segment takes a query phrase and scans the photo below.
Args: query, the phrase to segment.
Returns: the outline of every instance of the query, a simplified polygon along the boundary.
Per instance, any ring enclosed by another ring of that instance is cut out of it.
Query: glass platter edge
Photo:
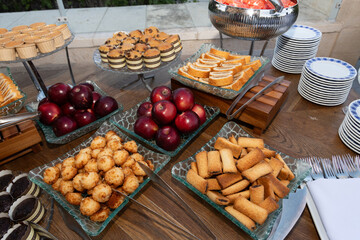
[[[219,212],[226,217],[245,232],[252,238],[258,240],[267,239],[277,218],[282,210],[282,200],[279,201],[279,207],[277,210],[270,214],[265,223],[261,225],[257,225],[257,228],[252,232],[232,216],[224,210],[224,208],[216,204],[186,181],[186,174],[190,166],[191,162],[195,161],[195,155],[200,152],[205,150],[207,151],[214,150],[213,145],[218,137],[228,137],[232,135],[236,138],[240,136],[249,137],[253,137],[247,133],[238,125],[234,122],[231,121],[226,123],[216,135],[203,146],[192,156],[174,165],[172,169],[172,176],[212,206]],[[296,189],[310,172],[310,166],[305,162],[298,160],[280,152],[273,148],[265,144],[267,148],[274,150],[281,155],[290,168],[294,173],[296,177],[292,180],[288,186],[291,192],[294,192]],[[288,196],[284,197],[288,199]]]
[[[29,173],[29,179],[39,186],[57,201],[79,224],[88,235],[93,236],[99,235],[106,227],[114,217],[118,214],[120,210],[124,208],[128,202],[128,200],[124,199],[123,203],[116,209],[112,211],[108,218],[104,222],[100,223],[91,221],[88,217],[81,215],[78,206],[71,205],[60,192],[53,190],[51,186],[43,182],[43,173],[46,168],[54,166],[68,157],[73,156],[81,150],[79,149],[89,146],[94,137],[100,135],[104,136],[107,131],[111,130],[115,131],[118,135],[126,141],[132,140],[132,138],[125,135],[116,127],[108,121],[105,121],[97,131],[88,139],[73,149],[54,160],[44,165],[32,169]],[[144,156],[147,160],[151,160],[153,163],[155,168],[154,172],[157,173],[170,161],[170,157],[166,155],[154,152],[145,147],[137,142],[138,148],[138,152]],[[128,196],[133,197],[151,180],[146,178],[133,193]]]

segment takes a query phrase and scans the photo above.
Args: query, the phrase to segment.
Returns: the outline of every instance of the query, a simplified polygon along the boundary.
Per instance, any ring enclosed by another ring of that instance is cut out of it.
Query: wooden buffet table
[[[285,75],[285,79],[291,81],[289,94],[278,114],[267,129],[261,136],[267,144],[280,151],[296,158],[311,156],[330,157],[334,154],[355,154],[342,143],[337,133],[344,116],[341,108],[360,96],[352,90],[345,104],[335,107],[325,107],[314,104],[302,98],[297,91],[297,87],[300,75],[284,74],[271,67],[265,72],[274,76]],[[174,164],[187,158],[192,155],[218,132],[226,122],[226,118],[223,115],[217,118],[165,167],[160,172],[161,177],[187,202],[219,239],[251,239],[245,233],[229,220],[220,214],[208,204],[176,180],[171,177],[171,169]],[[101,234],[93,239],[185,239],[185,236],[172,228],[168,227],[166,223],[133,204],[128,204],[111,222]],[[120,90],[123,81],[113,74],[104,72],[91,66],[85,71],[79,71],[77,78],[80,82],[95,76],[97,84],[110,95],[123,103],[125,111],[150,94],[145,88],[141,87],[141,83],[131,86],[125,90]],[[170,195],[158,188],[151,181],[135,198],[147,206],[152,206],[152,201],[162,208],[163,215],[175,220],[197,236],[203,239],[209,239],[205,232],[175,203]],[[27,171],[51,161],[65,153],[87,139],[93,133],[90,133],[64,145],[51,145],[43,141],[43,150],[37,153],[30,153],[4,165],[0,166],[0,169]],[[301,217],[286,239],[319,239],[317,232],[308,209],[306,208]],[[77,235],[66,227],[58,211],[55,206],[54,218],[50,228],[51,232],[60,239],[78,239]],[[66,74],[61,74],[58,69],[50,69],[46,74],[51,84],[61,81],[67,82]],[[154,82],[153,86],[164,84],[170,86],[170,76],[165,72],[165,77],[159,78]],[[244,126],[245,130],[252,134],[252,130]],[[34,91],[32,98],[36,96]],[[61,71],[65,72],[66,68]],[[76,65],[74,67],[76,73]]]

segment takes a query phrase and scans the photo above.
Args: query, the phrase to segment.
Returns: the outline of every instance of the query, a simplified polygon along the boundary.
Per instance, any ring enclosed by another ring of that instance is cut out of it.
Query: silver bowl
[[[284,8],[281,12],[276,12],[275,10],[261,9],[248,9],[230,6],[218,2],[214,0],[209,0],[209,16],[212,23],[217,30],[222,33],[231,37],[247,40],[267,40],[279,36],[288,30],[295,22],[298,16],[299,10],[298,4],[288,8]]]

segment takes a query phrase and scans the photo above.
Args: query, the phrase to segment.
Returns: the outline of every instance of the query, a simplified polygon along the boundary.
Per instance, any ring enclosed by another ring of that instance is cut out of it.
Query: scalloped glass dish
[[[201,151],[210,151],[214,150],[213,145],[218,137],[223,137],[227,138],[232,135],[236,138],[241,136],[246,137],[253,137],[248,134],[238,125],[234,122],[227,122],[215,136],[191,157],[174,165],[172,169],[172,176],[186,186],[218,211],[229,219],[254,239],[258,240],[263,239],[267,239],[271,231],[276,219],[282,210],[282,200],[279,201],[279,209],[270,214],[265,223],[261,225],[257,225],[257,228],[253,231],[251,231],[242,224],[227,212],[226,212],[222,206],[216,204],[186,181],[186,174],[190,167],[190,163],[195,161],[195,155]],[[277,151],[288,165],[295,175],[295,179],[292,180],[288,186],[290,188],[290,192],[294,192],[296,189],[310,172],[310,166],[306,163],[302,161],[294,159],[289,156]],[[267,145],[265,146],[270,149],[276,150]]]
[[[134,126],[137,119],[137,109],[142,103],[146,101],[151,101],[147,98],[135,106],[128,110],[120,114],[115,115],[110,119],[110,123],[111,122],[120,128],[127,133],[143,142],[149,146],[150,146],[158,151],[173,157],[182,149],[211,121],[220,113],[220,109],[216,107],[212,107],[204,105],[206,112],[207,119],[196,131],[189,134],[181,134],[181,142],[177,149],[173,151],[168,151],[161,148],[157,146],[155,140],[150,141],[145,139],[134,132]]]
[[[27,100],[27,95],[22,91],[14,80],[8,67],[0,67],[0,73],[2,73],[10,77],[10,78],[16,86],[17,86],[23,97],[4,106],[0,108],[0,116],[5,116],[9,114],[14,114],[20,111],[25,104],[26,98]]]
[[[71,205],[60,192],[55,191],[51,186],[43,182],[43,174],[46,168],[54,166],[65,159],[76,154],[83,148],[90,146],[91,141],[98,135],[105,136],[106,132],[110,130],[116,131],[118,135],[126,141],[133,140],[125,135],[118,129],[108,121],[105,121],[94,135],[78,146],[69,152],[45,165],[32,169],[29,173],[29,179],[39,186],[56,200],[80,225],[87,234],[91,236],[96,236],[102,232],[113,218],[128,203],[127,199],[116,209],[110,213],[109,217],[102,223],[92,221],[87,217],[81,214],[78,206]],[[157,173],[170,161],[170,157],[165,155],[153,152],[138,143],[138,152],[143,155],[145,159],[152,161],[155,169],[154,172]],[[133,197],[148,183],[150,179],[146,178],[133,193],[128,196]]]
[[[171,67],[168,72],[175,79],[181,83],[189,87],[218,96],[222,98],[228,99],[232,99],[236,97],[261,70],[269,62],[269,58],[263,57],[252,56],[251,61],[255,60],[260,59],[262,65],[247,82],[243,86],[239,91],[232,90],[214,86],[188,78],[178,74],[178,68],[185,66],[189,62],[195,62],[201,55],[201,54],[206,52],[210,50],[210,48],[214,48],[229,52],[235,54],[242,55],[242,54],[235,52],[222,49],[219,48],[214,45],[206,43],[202,45],[198,51],[193,55],[180,64],[176,66]]]
[[[112,116],[122,111],[123,110],[123,106],[118,101],[118,109],[111,113],[89,124],[77,129],[74,131],[59,137],[57,137],[53,131],[51,126],[49,126],[45,125],[38,120],[36,120],[37,124],[39,125],[43,132],[45,136],[47,142],[55,144],[64,144],[69,142],[95,129],[99,127],[104,121],[108,119]],[[38,105],[39,102],[31,102],[25,106],[26,108],[29,112],[33,112],[37,111]],[[106,96],[107,94],[98,87],[95,82],[89,81],[85,81],[93,85],[96,92],[100,93],[102,96]]]

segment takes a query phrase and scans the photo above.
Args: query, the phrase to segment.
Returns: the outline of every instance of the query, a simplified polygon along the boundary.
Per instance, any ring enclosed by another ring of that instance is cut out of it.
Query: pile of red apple
[[[165,86],[160,86],[153,89],[150,96],[150,102],[145,102],[140,105],[137,111],[137,116],[138,118],[134,126],[134,132],[147,140],[155,139],[157,145],[165,150],[172,151],[176,149],[180,143],[181,139],[181,134],[188,134],[197,130],[206,120],[206,112],[203,106],[195,103],[193,94],[191,90],[187,88],[180,88],[173,91],[169,88]]]
[[[68,84],[62,83],[57,83],[48,88],[48,98],[44,98],[39,102],[38,109],[40,113],[40,120],[43,124],[51,126],[56,136],[62,136],[99,119],[118,109],[118,105],[115,99],[109,96],[103,96],[94,90],[94,86],[89,83],[81,83],[71,88]]]

